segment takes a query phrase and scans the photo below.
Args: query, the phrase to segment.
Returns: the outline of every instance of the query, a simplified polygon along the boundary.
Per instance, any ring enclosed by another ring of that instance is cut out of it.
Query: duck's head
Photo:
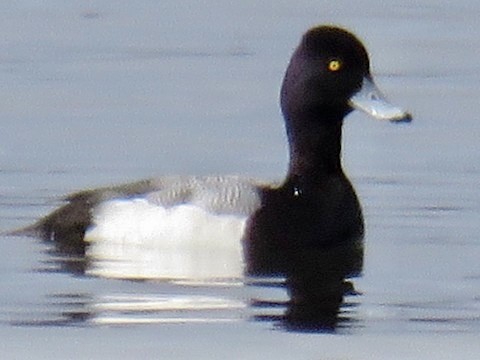
[[[281,94],[281,103],[284,116],[289,120],[296,118],[309,118],[322,116],[324,120],[340,120],[354,108],[359,109],[378,119],[394,121],[411,121],[410,114],[390,104],[374,84],[370,71],[368,54],[362,43],[352,34],[338,27],[326,26],[320,26],[311,29],[304,35],[299,46],[293,54],[284,79]]]

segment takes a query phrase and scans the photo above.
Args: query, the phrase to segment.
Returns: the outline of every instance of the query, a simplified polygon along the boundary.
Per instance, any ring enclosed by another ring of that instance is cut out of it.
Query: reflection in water
[[[286,314],[286,322],[288,327],[300,330],[334,330],[338,324],[340,308],[345,296],[356,294],[353,283],[345,279],[361,274],[363,262],[363,247],[355,242],[324,249],[311,250],[303,256],[304,261],[296,266],[287,277],[287,286],[290,296],[290,305]]]
[[[9,324],[20,326],[72,326],[133,325],[171,323],[183,324],[188,323],[205,323],[232,322],[239,319],[231,315],[236,311],[241,311],[245,306],[243,302],[220,297],[193,295],[167,295],[151,294],[147,295],[127,294],[96,295],[90,294],[74,294],[67,293],[50,295],[47,299],[46,309],[39,308],[37,314],[29,314],[23,319],[19,316]]]
[[[360,243],[350,243],[324,248],[311,249],[303,254],[301,262],[296,263],[294,267],[290,269],[286,277],[285,284],[289,299],[285,304],[285,310],[283,314],[274,316],[259,315],[255,318],[262,320],[274,320],[288,330],[329,332],[335,330],[342,322],[346,327],[351,320],[347,314],[344,302],[345,296],[357,295],[353,283],[348,279],[360,275],[363,263],[363,248]],[[281,303],[262,301],[256,301],[253,306],[264,308],[279,307]]]
[[[303,254],[302,259],[287,276],[269,277],[246,277],[240,282],[236,280],[208,281],[198,282],[162,280],[158,289],[162,291],[162,284],[177,283],[165,293],[141,295],[135,294],[81,294],[69,293],[53,294],[47,297],[47,311],[42,311],[34,319],[15,320],[12,324],[26,326],[71,326],[118,325],[172,323],[225,322],[239,321],[246,318],[261,322],[269,322],[289,331],[332,332],[339,328],[347,328],[354,325],[352,313],[355,309],[353,305],[344,303],[345,296],[357,295],[350,278],[359,275],[362,269],[363,249],[360,243],[350,243],[327,248],[322,248]],[[85,254],[83,249],[74,249],[57,246],[49,250],[50,254],[49,259],[42,271],[55,272],[65,272],[81,276],[89,275],[90,269],[103,265],[98,260],[90,259]],[[224,289],[219,296],[217,289]]]

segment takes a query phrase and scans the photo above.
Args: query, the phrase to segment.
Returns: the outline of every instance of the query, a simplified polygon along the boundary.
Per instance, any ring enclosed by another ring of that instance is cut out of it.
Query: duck
[[[158,279],[235,279],[247,276],[271,276],[287,274],[298,267],[313,269],[317,254],[325,249],[335,249],[346,244],[351,248],[362,248],[364,234],[364,222],[361,206],[351,182],[344,173],[341,160],[342,128],[345,117],[354,110],[360,110],[375,118],[392,122],[411,122],[412,116],[407,112],[391,104],[375,85],[366,48],[354,34],[340,27],[320,24],[308,30],[302,37],[289,62],[280,91],[280,101],[289,147],[288,170],[283,181],[271,183],[235,175],[223,176],[162,176],[132,183],[85,190],[67,196],[60,208],[15,233],[40,238],[52,243],[64,252],[89,257],[91,275],[115,278]]]

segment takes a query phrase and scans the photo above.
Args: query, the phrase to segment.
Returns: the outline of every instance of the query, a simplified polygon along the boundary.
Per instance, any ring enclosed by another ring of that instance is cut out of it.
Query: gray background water
[[[284,297],[279,289],[256,289],[241,287],[196,287],[164,283],[119,281],[84,277],[58,271],[58,263],[46,252],[47,246],[32,239],[0,237],[0,353],[4,359],[99,358],[294,359],[478,359],[480,355],[480,249],[479,140],[480,4],[476,1],[306,1],[82,1],[75,2],[26,0],[0,3],[0,230],[22,226],[53,209],[59,195],[83,188],[171,173],[186,174],[234,173],[276,179],[283,177],[286,164],[286,147],[278,104],[278,91],[286,64],[303,31],[318,23],[333,23],[349,27],[367,43],[378,83],[393,101],[412,110],[416,122],[404,127],[375,122],[355,112],[345,122],[344,162],[364,206],[367,225],[365,272],[354,284],[363,295],[347,299],[350,306],[344,310],[352,320],[332,334],[288,333],[271,322],[253,321],[256,310],[247,305],[252,297]]]

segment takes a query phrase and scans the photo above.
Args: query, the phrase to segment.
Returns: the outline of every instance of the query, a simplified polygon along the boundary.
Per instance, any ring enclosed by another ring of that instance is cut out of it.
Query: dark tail
[[[22,228],[11,230],[4,231],[0,232],[0,235],[5,236],[17,236],[36,237],[41,238],[45,237],[45,234],[41,221],[40,221]]]

